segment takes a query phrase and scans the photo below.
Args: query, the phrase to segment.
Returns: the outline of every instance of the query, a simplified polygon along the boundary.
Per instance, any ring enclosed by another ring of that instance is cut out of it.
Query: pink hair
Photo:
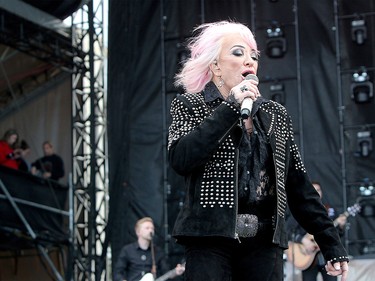
[[[187,46],[190,51],[190,56],[184,64],[182,70],[175,77],[175,86],[182,86],[188,93],[197,93],[203,90],[206,84],[212,80],[212,73],[209,67],[218,57],[221,49],[221,41],[224,35],[239,33],[251,48],[257,52],[257,45],[254,36],[248,27],[240,23],[225,21],[221,21],[219,22],[209,23],[203,24],[194,29],[194,32],[200,32],[197,36],[190,39]]]

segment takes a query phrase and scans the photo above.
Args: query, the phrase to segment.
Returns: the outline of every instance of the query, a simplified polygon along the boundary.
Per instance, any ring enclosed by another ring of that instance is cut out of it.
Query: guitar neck
[[[168,272],[161,276],[156,279],[155,281],[164,281],[177,276],[176,268],[173,269],[168,271]],[[181,265],[184,269],[185,265],[185,262],[184,261]]]
[[[338,216],[334,221],[334,225],[337,226],[338,220],[338,218],[341,216],[345,216],[343,217],[348,218],[350,216],[354,216],[359,212],[361,211],[361,206],[357,203],[352,206],[347,208],[347,210]]]
[[[176,276],[176,272],[175,269],[173,269],[169,271],[155,280],[156,281],[165,281]]]
[[[341,214],[341,215],[346,217],[347,219],[350,215],[351,214],[347,211],[345,211],[345,212]]]

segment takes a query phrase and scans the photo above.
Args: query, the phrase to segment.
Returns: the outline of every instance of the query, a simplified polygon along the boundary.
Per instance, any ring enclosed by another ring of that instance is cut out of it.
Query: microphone
[[[250,98],[245,98],[242,103],[241,106],[241,116],[243,119],[247,119],[250,116],[253,104],[253,100]],[[259,80],[257,76],[253,74],[248,74],[245,78],[245,80],[253,80],[257,82],[259,82]]]

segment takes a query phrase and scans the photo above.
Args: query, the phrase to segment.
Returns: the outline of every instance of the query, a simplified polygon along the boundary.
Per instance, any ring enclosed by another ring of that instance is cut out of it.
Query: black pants
[[[283,281],[283,250],[272,243],[272,234],[268,235],[262,235],[252,238],[241,238],[241,244],[237,240],[225,238],[198,238],[190,239],[185,246],[186,250],[186,268],[184,276],[186,281]]]

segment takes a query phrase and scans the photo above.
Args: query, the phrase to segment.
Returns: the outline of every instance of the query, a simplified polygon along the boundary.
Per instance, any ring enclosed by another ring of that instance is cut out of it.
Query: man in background
[[[178,264],[175,269],[168,272],[169,267],[165,256],[162,250],[151,242],[154,235],[154,227],[153,220],[149,217],[145,217],[139,220],[138,220],[135,226],[135,231],[138,238],[136,242],[126,245],[122,248],[114,268],[113,277],[113,281],[138,281],[154,280],[155,277],[159,277],[167,273],[169,278],[174,278],[177,276],[182,275],[184,271],[184,267]],[[150,279],[147,277],[151,275]]]
[[[64,171],[64,164],[62,158],[58,155],[54,153],[53,145],[48,141],[43,142],[43,148],[44,156],[38,159],[32,163],[31,168],[31,174],[38,175],[46,179],[51,179],[57,181],[64,176],[65,172]]]

